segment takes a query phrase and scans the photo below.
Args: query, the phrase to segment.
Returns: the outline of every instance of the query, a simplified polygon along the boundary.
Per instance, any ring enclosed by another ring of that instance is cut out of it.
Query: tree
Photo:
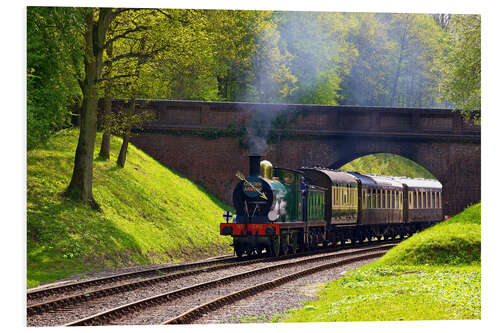
[[[341,84],[342,92],[342,104],[347,105],[361,105],[380,106],[387,105],[389,90],[386,83],[389,80],[391,67],[390,56],[393,44],[390,42],[387,30],[387,25],[382,23],[376,14],[366,13],[352,13],[347,15],[349,19],[349,27],[346,39],[357,52],[357,56],[352,58],[352,64],[350,72],[346,75]]]
[[[84,15],[85,20],[84,33],[85,42],[84,63],[84,76],[79,82],[82,91],[83,97],[80,119],[80,132],[75,156],[73,174],[69,185],[64,194],[69,197],[83,202],[96,209],[101,210],[93,196],[92,189],[93,161],[94,149],[97,127],[97,113],[98,91],[97,83],[100,78],[103,65],[103,54],[105,47],[106,35],[111,21],[123,10],[108,8],[86,8]]]
[[[278,18],[278,29],[281,35],[280,46],[289,52],[290,63],[289,67],[291,72],[297,79],[296,88],[286,100],[292,103],[315,104],[324,104],[337,105],[342,98],[341,93],[341,83],[346,74],[350,71],[351,62],[356,56],[356,50],[345,40],[349,26],[345,15],[338,13],[321,13],[281,12],[276,14]]]
[[[453,38],[452,45],[448,54],[443,62],[442,69],[443,78],[442,87],[444,99],[454,104],[456,109],[460,109],[462,113],[465,117],[480,121],[480,114],[472,111],[481,109],[481,19],[480,15],[454,15],[451,20],[450,24],[450,28]]]
[[[271,12],[261,11],[239,10],[210,10],[205,12],[209,23],[207,29],[208,35],[213,39],[212,46],[213,44],[212,53],[215,67],[215,73],[217,81],[217,99],[227,101],[238,101],[245,100],[247,96],[247,91],[250,86],[253,75],[252,58],[256,51],[256,46],[257,30],[264,20],[269,19]]]
[[[438,61],[443,55],[445,43],[445,33],[430,15],[424,14],[384,14],[383,19],[388,25],[389,37],[394,44],[391,53],[392,68],[388,88],[390,92],[389,99],[389,105],[393,106],[414,107],[429,107],[438,105],[438,87],[440,78],[437,66]]]
[[[78,106],[81,98],[81,91],[75,76],[76,72],[83,64],[83,40],[80,35],[80,30],[83,23],[83,18],[80,9],[52,7],[27,7],[27,146],[29,150],[45,142],[51,134],[60,129],[69,126],[71,106]]]
[[[280,33],[277,30],[277,24],[271,20],[265,20],[260,23],[256,30],[256,49],[251,58],[252,70],[252,88],[248,93],[249,99],[267,103],[282,101],[285,97],[289,96],[294,89],[295,82],[297,81],[296,77],[289,72],[289,63],[291,55],[285,50],[282,51],[279,46]]]

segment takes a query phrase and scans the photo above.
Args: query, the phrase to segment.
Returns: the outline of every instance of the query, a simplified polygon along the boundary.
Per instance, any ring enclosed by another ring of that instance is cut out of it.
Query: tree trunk
[[[95,69],[89,69],[84,87],[84,94],[82,111],[80,117],[80,130],[78,143],[76,151],[73,174],[69,185],[64,195],[88,204],[94,208],[100,209],[93,197],[92,190],[93,160],[93,156],[97,126],[97,88],[94,80],[96,73]]]
[[[130,133],[129,131],[123,135],[123,142],[120,151],[117,161],[117,165],[121,167],[122,169],[125,165],[127,152],[130,135]]]
[[[122,145],[120,151],[117,161],[117,165],[123,168],[125,166],[126,158],[131,131],[131,126],[129,125],[124,133],[122,137],[123,139]],[[135,94],[134,92],[134,97],[131,99],[129,109],[127,113],[127,117],[126,121],[130,122],[131,121],[131,117],[134,115],[135,111]]]
[[[111,116],[111,112],[112,98],[110,94],[105,96],[104,100],[103,121],[102,128],[103,126],[103,133],[101,145],[99,155],[100,158],[104,160],[110,160],[110,122],[109,117]]]
[[[93,157],[97,127],[97,107],[98,97],[97,82],[99,78],[102,67],[102,58],[106,32],[112,18],[113,10],[107,8],[105,9],[99,9],[99,17],[97,22],[94,22],[94,17],[95,9],[90,9],[86,17],[86,27],[85,38],[86,42],[85,55],[85,78],[81,84],[83,95],[82,111],[80,117],[80,130],[78,143],[75,155],[74,169],[70,183],[64,194],[64,195],[89,205],[95,209],[100,210],[99,206],[93,197],[92,191]]]
[[[392,89],[391,97],[390,106],[394,106],[394,102],[396,97],[397,92],[397,88],[400,75],[401,66],[403,58],[403,55],[406,48],[406,36],[408,29],[409,22],[408,19],[408,15],[407,18],[406,23],[402,33],[401,40],[400,45],[401,43],[399,59],[398,62],[396,72]]]
[[[103,133],[99,155],[100,158],[104,160],[110,160],[110,147],[111,123],[110,119],[111,115],[112,97],[111,93],[112,83],[111,79],[112,63],[111,63],[103,75],[107,79],[105,83],[105,89],[104,106],[102,118],[102,127]],[[112,43],[110,43],[106,49],[107,56],[112,59],[113,50]]]

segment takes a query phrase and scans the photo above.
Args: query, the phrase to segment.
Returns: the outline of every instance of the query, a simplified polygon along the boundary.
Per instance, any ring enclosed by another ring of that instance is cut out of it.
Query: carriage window
[[[338,187],[336,187],[336,207],[338,208],[340,205],[340,199],[339,201],[340,195],[340,191]]]

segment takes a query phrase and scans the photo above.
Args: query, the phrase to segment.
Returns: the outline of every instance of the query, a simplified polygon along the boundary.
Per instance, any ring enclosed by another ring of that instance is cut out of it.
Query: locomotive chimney
[[[260,166],[261,156],[259,155],[249,155],[249,176],[258,177],[260,174]]]

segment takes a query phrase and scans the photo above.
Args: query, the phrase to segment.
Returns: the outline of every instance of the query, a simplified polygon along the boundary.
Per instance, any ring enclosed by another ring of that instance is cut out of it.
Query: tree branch
[[[138,26],[132,29],[129,29],[122,33],[110,39],[110,40],[106,42],[105,47],[117,40],[125,37],[129,34],[135,32],[145,31],[151,29],[150,27],[144,26]]]

